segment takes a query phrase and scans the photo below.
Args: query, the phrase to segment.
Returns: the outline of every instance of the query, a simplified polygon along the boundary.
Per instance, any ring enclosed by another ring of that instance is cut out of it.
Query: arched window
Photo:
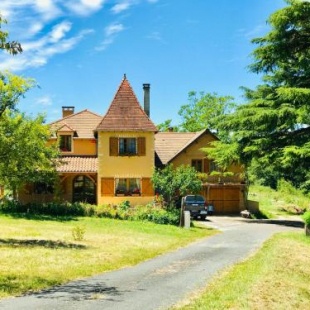
[[[96,202],[96,187],[94,183],[91,179],[86,176],[82,175],[81,175],[74,177],[73,184],[73,196],[72,198],[73,202],[85,202],[93,204],[97,203]]]

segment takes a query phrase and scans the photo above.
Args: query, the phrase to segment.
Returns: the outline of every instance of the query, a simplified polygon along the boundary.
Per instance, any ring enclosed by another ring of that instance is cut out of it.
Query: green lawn
[[[88,276],[132,265],[166,252],[176,249],[196,240],[217,233],[213,230],[200,227],[186,229],[165,225],[158,225],[146,222],[123,221],[99,218],[78,218],[69,220],[46,217],[42,217],[38,219],[16,218],[10,216],[0,215],[0,255],[1,259],[0,278],[0,298],[16,295],[26,292],[41,289],[53,285],[64,283],[70,280]],[[85,229],[84,240],[75,242],[71,231]]]

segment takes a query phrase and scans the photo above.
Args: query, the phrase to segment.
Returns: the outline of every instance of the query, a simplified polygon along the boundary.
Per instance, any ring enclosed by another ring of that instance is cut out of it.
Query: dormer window
[[[70,135],[60,135],[60,141],[59,146],[61,151],[64,152],[71,152],[72,150],[72,136]]]

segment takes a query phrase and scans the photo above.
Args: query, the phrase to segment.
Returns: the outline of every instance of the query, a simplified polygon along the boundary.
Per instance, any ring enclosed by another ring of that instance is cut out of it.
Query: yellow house
[[[44,183],[29,184],[22,189],[19,194],[19,199],[22,203],[37,202],[47,202],[55,199],[72,202],[80,201],[96,204],[118,204],[127,199],[133,205],[151,203],[154,199],[154,190],[151,182],[151,178],[155,167],[162,167],[171,163],[176,167],[182,165],[189,165],[195,167],[197,171],[209,174],[217,168],[213,162],[208,160],[205,153],[201,149],[218,138],[208,130],[187,133],[173,132],[157,132],[157,128],[150,119],[150,84],[143,84],[144,94],[144,108],[141,107],[129,82],[125,75],[104,117],[85,109],[75,114],[73,106],[66,106],[62,108],[63,115],[61,119],[50,124],[53,134],[50,139],[49,143],[58,143],[61,155],[57,169],[59,181],[55,187]],[[208,200],[213,197],[209,187],[218,181],[213,179],[205,184],[204,193]],[[235,173],[241,172],[240,167],[231,166],[229,170]],[[239,195],[238,200],[241,193],[235,191],[234,196]],[[221,202],[216,202],[219,211]],[[233,201],[234,206],[239,203]]]
[[[154,143],[154,136],[157,129],[148,116],[149,90],[149,84],[144,84],[145,96],[145,112],[141,107],[126,77],[125,76],[106,114],[96,129],[98,136],[98,188],[97,192],[98,204],[111,203],[119,203],[126,198],[132,205],[148,203],[154,199],[154,193],[151,181],[151,177],[153,173],[155,160]]]

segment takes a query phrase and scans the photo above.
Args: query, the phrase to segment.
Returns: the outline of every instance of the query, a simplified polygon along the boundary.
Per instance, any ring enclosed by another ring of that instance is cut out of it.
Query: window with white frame
[[[118,195],[130,196],[135,195],[141,195],[141,179],[137,178],[118,178],[116,179],[115,180],[115,194]]]

